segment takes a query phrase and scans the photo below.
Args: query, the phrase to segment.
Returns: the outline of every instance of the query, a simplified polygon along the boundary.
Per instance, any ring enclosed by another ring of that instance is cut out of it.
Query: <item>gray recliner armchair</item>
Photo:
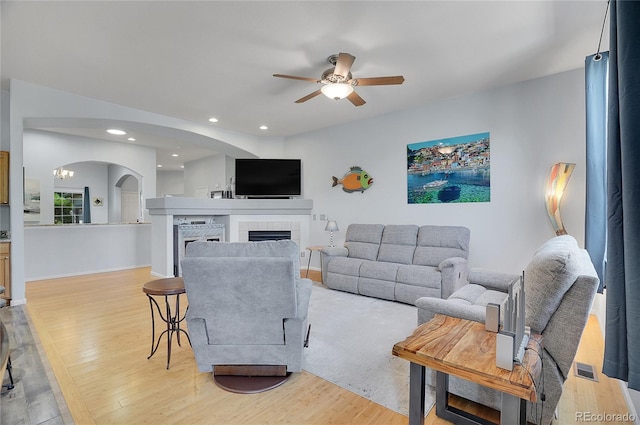
[[[202,372],[214,371],[219,366],[243,365],[284,366],[287,373],[302,371],[303,351],[307,329],[307,315],[312,284],[309,279],[300,278],[299,251],[297,244],[290,240],[241,243],[193,242],[187,246],[186,255],[182,262],[183,277],[189,306],[185,316],[198,369]]]
[[[569,235],[561,235],[548,240],[537,250],[524,272],[525,300],[525,321],[534,333],[542,334],[543,377],[537,387],[538,403],[528,403],[527,418],[529,422],[546,425],[550,424],[562,392],[563,385],[569,373],[584,329],[587,322],[599,282],[595,269],[586,250],[579,248],[575,239]],[[469,283],[456,291],[447,299],[424,297],[417,300],[419,324],[424,323],[432,318],[434,314],[443,314],[484,323],[487,303],[501,304],[507,296],[508,283],[519,276],[476,269],[469,272]],[[500,408],[500,393],[452,376],[449,381],[450,392],[490,407]],[[426,376],[429,385],[435,385],[435,372]],[[559,418],[562,423],[568,419]]]

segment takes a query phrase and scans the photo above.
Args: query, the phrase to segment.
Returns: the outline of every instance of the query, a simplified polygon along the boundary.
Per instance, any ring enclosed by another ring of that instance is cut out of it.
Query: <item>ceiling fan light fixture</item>
[[[346,97],[351,94],[355,90],[351,84],[343,83],[330,83],[325,85],[321,89],[322,93],[329,98],[336,100],[342,99]]]

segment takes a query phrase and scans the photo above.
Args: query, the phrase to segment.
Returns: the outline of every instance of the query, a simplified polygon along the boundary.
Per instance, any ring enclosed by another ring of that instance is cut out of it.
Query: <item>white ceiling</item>
[[[211,115],[220,120],[215,126],[248,134],[283,137],[407,109],[439,99],[474,92],[582,67],[586,56],[596,52],[607,0],[581,1],[275,1],[1,1],[1,67],[3,88],[10,77],[152,112],[206,124]],[[349,52],[357,58],[351,70],[354,78],[404,75],[404,85],[359,87],[355,89],[368,103],[358,108],[346,100],[335,101],[320,96],[298,105],[293,101],[319,88],[315,83],[271,77],[276,73],[318,78],[329,66],[327,56],[340,52]],[[165,140],[157,155],[160,162],[172,152],[171,141]],[[183,160],[203,157],[201,150],[189,156],[189,146],[183,146]],[[85,128],[74,133],[90,136]],[[266,132],[257,128],[262,124],[270,126]],[[605,29],[604,50],[609,43]],[[142,143],[143,133],[136,138]]]

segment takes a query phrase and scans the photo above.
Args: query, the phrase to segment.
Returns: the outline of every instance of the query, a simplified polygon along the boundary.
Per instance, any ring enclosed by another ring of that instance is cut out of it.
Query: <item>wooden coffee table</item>
[[[167,334],[167,364],[166,368],[169,369],[171,354],[172,337],[175,332],[178,345],[181,345],[180,338],[180,334],[184,333],[191,345],[188,333],[180,327],[180,323],[185,319],[185,315],[180,316],[180,295],[185,293],[184,280],[180,277],[168,278],[158,279],[148,282],[143,285],[143,291],[148,297],[150,305],[152,321],[152,331],[151,352],[147,359],[149,359],[154,355],[158,348],[163,335]],[[154,305],[162,321],[166,322],[166,329],[159,336],[156,343],[155,338],[155,320]],[[160,296],[164,297],[165,310],[164,315],[154,296]],[[175,308],[173,313],[169,301],[169,296],[175,296]]]
[[[448,376],[452,375],[502,392],[501,424],[526,424],[526,401],[537,401],[537,395],[534,380],[537,380],[541,373],[540,346],[542,340],[541,336],[532,336],[521,365],[517,363],[512,371],[499,368],[495,365],[496,349],[496,333],[486,331],[485,324],[437,314],[432,320],[420,326],[406,339],[394,345],[392,354],[410,361],[410,392],[409,425],[424,424],[425,366],[437,371],[436,394],[436,415],[457,424],[483,424],[487,421],[448,405]]]

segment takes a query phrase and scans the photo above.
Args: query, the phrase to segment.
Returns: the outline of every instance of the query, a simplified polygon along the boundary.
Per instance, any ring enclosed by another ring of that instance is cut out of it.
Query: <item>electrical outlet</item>
[[[303,251],[300,252],[300,257],[303,258],[305,257],[305,252]]]
[[[320,214],[320,220],[322,221],[326,221],[327,219],[326,214]]]

